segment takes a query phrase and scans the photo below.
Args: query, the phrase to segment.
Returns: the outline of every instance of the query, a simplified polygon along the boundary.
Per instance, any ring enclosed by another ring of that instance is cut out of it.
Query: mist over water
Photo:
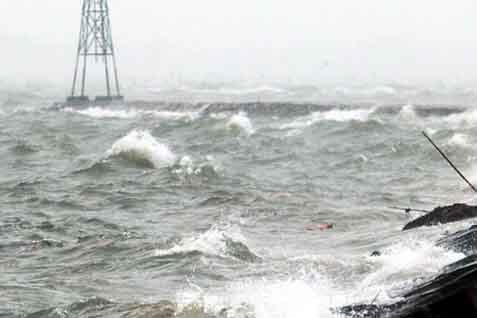
[[[220,87],[203,91],[179,89],[154,93],[142,101],[130,101],[124,105],[54,108],[51,95],[32,96],[8,91],[0,111],[0,211],[0,313],[6,317],[100,316],[105,317],[136,316],[171,311],[183,317],[335,317],[331,309],[357,302],[385,303],[397,300],[393,297],[439,272],[442,267],[464,257],[433,245],[443,233],[469,226],[469,222],[400,233],[403,224],[415,217],[387,208],[394,205],[428,209],[445,204],[470,201],[471,193],[438,156],[419,133],[427,130],[471,180],[477,180],[475,124],[477,117],[471,103],[409,103],[409,90],[395,88],[372,96],[373,102],[349,94],[356,102],[322,103],[303,102],[321,90],[313,88],[242,89],[241,93]],[[324,232],[318,229],[320,223],[333,223],[335,228]],[[441,93],[436,90],[425,98],[439,98]],[[381,257],[369,257],[373,250],[381,250]],[[246,101],[266,95],[260,103]],[[454,92],[449,99],[461,96]]]

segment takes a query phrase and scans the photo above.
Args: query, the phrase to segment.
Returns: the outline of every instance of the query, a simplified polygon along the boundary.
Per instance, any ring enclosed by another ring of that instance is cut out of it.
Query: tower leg
[[[111,95],[110,78],[109,71],[109,67],[108,58],[106,55],[104,58],[105,70],[106,84],[107,92],[107,96],[110,97]]]
[[[80,35],[73,80],[71,91],[71,95],[67,100],[73,103],[84,104],[89,102],[89,98],[85,94],[86,88],[87,72],[89,68],[88,63],[89,59],[93,58],[98,62],[104,62],[104,72],[106,84],[106,95],[96,97],[96,102],[106,103],[112,101],[122,100],[123,98],[120,94],[120,88],[111,30],[108,2],[107,0],[83,0]],[[113,94],[116,89],[116,95]]]

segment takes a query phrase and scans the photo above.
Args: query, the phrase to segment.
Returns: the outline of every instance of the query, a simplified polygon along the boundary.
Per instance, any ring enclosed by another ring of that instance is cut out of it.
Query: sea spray
[[[365,122],[369,120],[371,115],[376,110],[372,109],[357,109],[349,110],[333,109],[333,110],[321,112],[315,112],[309,115],[302,117],[296,119],[292,122],[281,126],[280,129],[294,129],[305,128],[313,125],[320,122],[324,121],[347,122],[352,121]]]
[[[179,254],[184,254],[194,252],[199,252],[207,255],[225,257],[231,257],[245,261],[254,261],[259,260],[259,257],[252,253],[248,247],[246,238],[242,234],[239,227],[230,225],[214,225],[208,230],[199,234],[186,237],[172,247],[155,251],[155,256],[163,256]]]
[[[460,113],[452,114],[444,118],[444,122],[451,125],[451,127],[458,128],[462,128],[462,126],[464,126],[469,127],[467,126],[473,127],[476,123],[477,125],[477,110],[470,109]]]
[[[404,120],[406,122],[417,122],[419,119],[419,117],[416,112],[415,109],[414,105],[410,104],[407,104],[402,107],[399,113],[399,118],[400,120]]]
[[[358,282],[357,290],[366,290],[377,293],[382,291],[380,302],[384,303],[393,301],[392,297],[394,293],[398,294],[404,290],[409,289],[428,278],[438,273],[444,266],[465,258],[464,254],[447,250],[441,247],[437,247],[433,241],[413,236],[412,236],[402,240],[402,241],[385,248],[380,256],[374,257],[369,256],[368,258],[372,265],[372,271],[369,273]]]
[[[251,121],[245,112],[239,112],[239,113],[232,116],[229,120],[226,125],[227,129],[231,130],[232,131],[239,131],[244,133],[248,136],[253,135],[255,131],[254,129]]]
[[[69,108],[65,108],[64,111],[70,113],[74,113],[93,118],[100,119],[116,118],[121,119],[130,119],[134,118],[138,116],[138,112],[135,110],[129,110],[113,109],[98,107],[88,107],[90,108],[81,109]]]
[[[157,110],[149,110],[132,108],[128,109],[109,108],[99,107],[90,107],[83,109],[65,108],[63,112],[73,113],[97,119],[134,119],[138,117],[150,117],[162,120],[182,121],[189,122],[195,121],[201,117],[203,112],[207,108],[204,107],[197,111],[184,112],[180,112],[164,110],[161,111]]]
[[[458,147],[465,148],[469,148],[472,146],[471,145],[466,134],[458,133],[456,133],[449,139],[448,144],[448,145]]]

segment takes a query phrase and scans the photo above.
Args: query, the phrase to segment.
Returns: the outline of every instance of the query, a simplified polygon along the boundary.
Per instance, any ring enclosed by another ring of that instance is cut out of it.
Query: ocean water
[[[123,105],[57,108],[47,99],[30,96],[19,101],[5,100],[0,112],[0,252],[0,317],[152,317],[156,314],[196,317],[304,318],[334,317],[333,308],[359,302],[391,303],[401,292],[438,273],[443,266],[460,259],[463,255],[436,247],[433,242],[444,233],[468,226],[472,221],[402,233],[401,227],[419,214],[408,215],[388,207],[397,206],[431,209],[439,205],[471,201],[474,195],[446,164],[420,134],[423,130],[429,133],[471,180],[477,182],[477,109],[464,105],[361,104],[357,103],[330,104],[291,102],[129,102]],[[233,99],[237,91],[222,90],[214,93]],[[333,223],[333,229],[319,230],[320,223]],[[370,257],[374,250],[382,250],[382,256]],[[284,94],[263,87],[269,94]]]

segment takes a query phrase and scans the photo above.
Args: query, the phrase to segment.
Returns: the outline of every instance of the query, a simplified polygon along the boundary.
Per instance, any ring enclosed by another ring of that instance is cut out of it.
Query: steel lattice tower
[[[75,68],[71,94],[68,98],[68,102],[79,103],[85,103],[89,102],[89,98],[85,93],[85,88],[89,59],[93,57],[96,61],[100,60],[104,63],[104,67],[106,86],[106,95],[96,97],[96,101],[103,102],[107,102],[115,100],[123,100],[123,96],[121,96],[114,47],[112,37],[109,9],[107,0],[83,0],[80,32],[76,63]]]

